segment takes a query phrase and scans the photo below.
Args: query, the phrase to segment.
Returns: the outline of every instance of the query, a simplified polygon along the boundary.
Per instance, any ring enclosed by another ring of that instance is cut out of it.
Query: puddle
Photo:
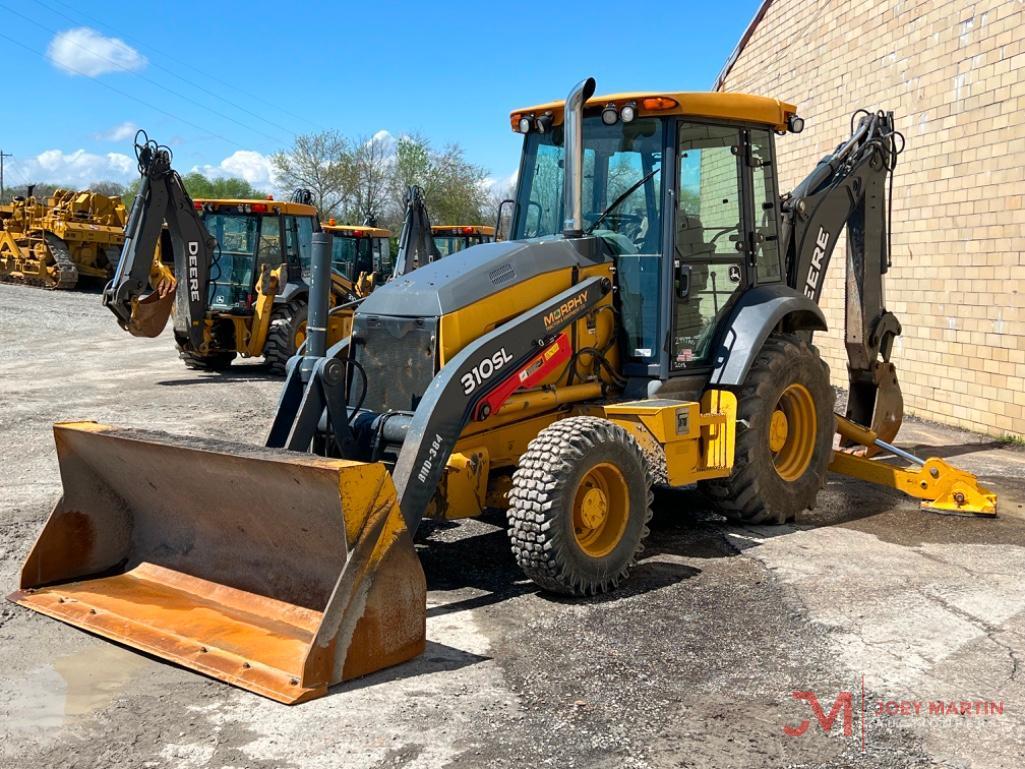
[[[57,659],[51,664],[31,671],[21,685],[20,701],[5,721],[5,731],[49,731],[61,726],[69,719],[78,718],[105,707],[124,691],[131,680],[152,663],[143,656],[109,644],[98,644]]]

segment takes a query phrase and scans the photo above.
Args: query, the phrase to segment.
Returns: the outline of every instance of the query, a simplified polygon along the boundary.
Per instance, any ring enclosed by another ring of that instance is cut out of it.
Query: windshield
[[[629,123],[606,126],[597,115],[583,120],[584,160],[582,187],[582,203],[585,229],[591,227],[611,203],[654,170],[651,178],[628,195],[608,214],[596,230],[620,233],[644,250],[649,233],[652,241],[657,243],[661,219],[661,184],[662,122],[656,118],[641,118]],[[547,134],[528,133],[524,151],[523,176],[517,188],[517,211],[513,238],[518,239],[556,235],[563,230],[563,126],[558,126]]]
[[[479,235],[440,236],[434,235],[434,242],[441,256],[444,257],[462,250],[488,241],[486,237]]]
[[[258,258],[261,263],[266,262],[272,269],[281,264],[280,221],[278,216],[218,212],[204,214],[202,218],[207,229],[217,242],[218,247],[214,255],[214,263],[211,268],[210,294],[209,301],[212,308],[219,309],[248,308],[252,302]]]
[[[663,120],[656,118],[639,118],[630,123],[604,124],[598,114],[583,118],[584,163],[582,177],[582,206],[585,230],[591,229],[616,256],[618,285],[626,343],[624,353],[629,360],[647,363],[657,358],[660,305]],[[559,126],[547,134],[530,133],[525,139],[524,156],[517,191],[513,239],[524,239],[561,234],[563,227],[563,190],[564,166],[563,128]]]
[[[360,237],[350,237],[334,234],[332,240],[332,260],[333,268],[354,282],[362,273],[371,273],[375,271],[372,249],[372,238]]]

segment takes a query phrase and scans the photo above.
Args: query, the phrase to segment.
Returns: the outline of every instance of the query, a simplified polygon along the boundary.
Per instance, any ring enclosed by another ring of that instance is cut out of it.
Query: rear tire
[[[308,306],[304,299],[297,299],[275,307],[272,313],[264,350],[264,360],[272,373],[284,376],[287,372],[287,361],[295,355],[306,335],[306,329]]]
[[[178,347],[179,356],[187,368],[195,370],[222,371],[228,368],[236,356],[236,352],[219,352],[208,355],[202,355],[189,351],[183,349]]]
[[[638,443],[626,430],[602,418],[586,416],[561,419],[543,430],[529,444],[513,476],[507,512],[512,549],[518,564],[527,576],[544,590],[571,595],[591,595],[612,590],[627,576],[643,546],[651,516],[652,481],[647,462]]]
[[[801,511],[814,507],[817,495],[824,483],[832,451],[835,395],[830,384],[828,367],[811,345],[794,335],[772,335],[765,341],[738,395],[737,433],[734,466],[730,477],[699,482],[699,487],[728,518],[754,524],[782,524],[794,519]]]

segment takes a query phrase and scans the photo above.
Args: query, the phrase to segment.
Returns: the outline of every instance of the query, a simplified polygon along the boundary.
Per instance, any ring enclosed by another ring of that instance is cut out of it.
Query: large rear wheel
[[[651,476],[641,448],[627,431],[603,418],[585,416],[561,419],[540,432],[520,458],[509,495],[509,533],[515,558],[527,576],[545,590],[572,595],[590,595],[611,590],[627,575],[643,545],[651,515]]]
[[[700,482],[700,487],[728,518],[756,524],[781,524],[794,519],[802,510],[814,507],[817,495],[824,483],[831,454],[835,429],[833,412],[835,396],[830,384],[828,367],[811,345],[794,335],[773,335],[767,340],[757,357],[738,396],[737,434],[734,466],[730,477]]]

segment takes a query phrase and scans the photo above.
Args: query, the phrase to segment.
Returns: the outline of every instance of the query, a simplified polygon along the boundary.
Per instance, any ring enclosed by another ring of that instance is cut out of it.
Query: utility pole
[[[5,158],[13,157],[13,154],[4,152],[0,149],[0,201],[5,197],[4,177],[3,162]]]

